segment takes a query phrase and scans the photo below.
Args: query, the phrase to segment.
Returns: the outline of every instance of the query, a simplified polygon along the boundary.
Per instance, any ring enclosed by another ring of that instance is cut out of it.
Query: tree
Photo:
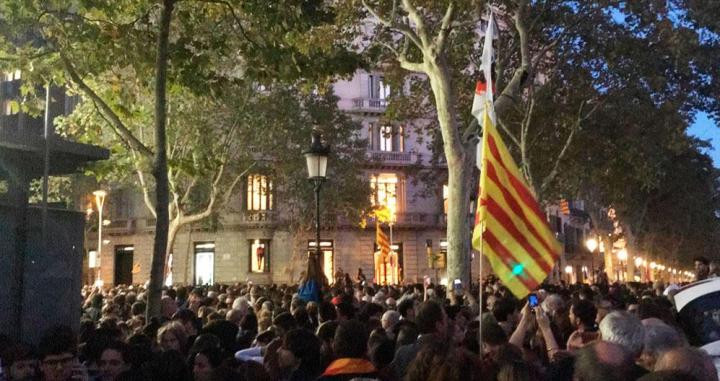
[[[664,108],[688,121],[688,109],[706,109],[717,81],[706,61],[717,49],[684,24],[672,22],[673,12],[659,3],[643,4],[621,1],[537,1],[512,0],[492,3],[501,33],[496,44],[495,76],[496,90],[495,105],[499,125],[526,179],[542,202],[552,201],[564,189],[571,152],[579,140],[601,116],[600,112],[615,98],[626,104],[620,117],[634,115],[630,107],[637,104],[654,111]],[[449,196],[448,227],[448,268],[450,277],[466,278],[469,236],[467,213],[473,185],[474,140],[470,139],[475,125],[469,115],[473,84],[479,76],[480,36],[483,25],[484,2],[455,1],[367,0],[362,3],[367,13],[360,15],[375,22],[376,27],[367,40],[368,52],[387,64],[383,69],[399,78],[396,82],[409,91],[395,92],[392,101],[401,104],[397,108],[390,106],[390,116],[400,120],[421,119],[419,127],[433,137],[441,137],[443,155],[447,161]],[[581,165],[590,166],[601,164],[583,160]],[[645,123],[643,127],[653,129],[652,125]]]
[[[0,4],[0,64],[2,68],[23,69],[23,93],[26,97],[22,107],[30,111],[35,103],[34,88],[46,83],[66,84],[87,99],[107,121],[121,142],[147,161],[152,160],[152,174],[155,180],[155,212],[157,218],[148,303],[148,316],[157,316],[167,248],[170,207],[167,156],[167,109],[166,84],[184,87],[195,94],[213,93],[215,87],[239,79],[262,81],[273,79],[292,81],[299,79],[320,80],[331,74],[349,74],[358,66],[357,56],[334,41],[344,32],[332,26],[335,16],[322,1],[286,1],[269,8],[263,1],[185,1],[165,0],[160,4],[151,1],[98,3],[75,0],[54,2],[13,2]],[[95,90],[95,85],[112,80],[112,76],[124,70],[130,71],[143,88],[154,82],[153,98],[154,112],[153,145],[144,144],[131,130],[126,123],[128,105],[116,97],[104,98]]]

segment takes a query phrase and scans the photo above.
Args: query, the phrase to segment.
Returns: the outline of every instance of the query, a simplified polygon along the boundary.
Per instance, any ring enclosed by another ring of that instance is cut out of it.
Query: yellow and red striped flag
[[[485,112],[482,144],[483,152],[480,186],[480,195],[476,217],[476,224],[473,234],[473,246],[487,257],[495,274],[518,298],[522,298],[535,289],[549,274],[561,252],[562,248],[550,228],[545,216],[495,127],[491,122],[488,113]]]
[[[561,211],[564,215],[570,215],[570,206],[569,202],[565,199],[561,199],[560,203],[560,207]]]
[[[383,232],[378,221],[376,221],[376,243],[380,252],[384,256],[390,253],[390,244],[388,236]]]
[[[483,130],[481,160],[480,193],[473,236],[473,247],[486,256],[495,274],[519,299],[524,297],[542,283],[551,271],[562,249],[549,226],[546,217],[495,127],[490,65],[492,58],[492,45],[493,21],[491,13],[486,34],[483,55],[483,67],[487,83],[485,88],[491,90],[481,94],[476,93],[476,98],[484,96],[485,107],[481,109],[481,113],[473,113],[482,122]]]

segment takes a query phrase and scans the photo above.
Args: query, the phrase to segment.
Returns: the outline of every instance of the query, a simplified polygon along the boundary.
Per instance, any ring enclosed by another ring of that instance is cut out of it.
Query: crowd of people
[[[516,299],[497,279],[489,278],[482,283],[483,303],[478,303],[478,285],[464,289],[427,283],[392,286],[373,286],[362,280],[353,282],[348,275],[335,285],[324,288],[320,302],[305,302],[297,296],[298,286],[241,284],[202,286],[178,286],[165,288],[161,301],[161,317],[145,321],[146,293],[141,286],[122,286],[100,289],[86,286],[79,332],[61,326],[48,331],[36,347],[0,337],[0,355],[6,380],[66,381],[70,380],[137,381],[153,380],[202,381],[226,380],[337,381],[361,380],[452,381],[466,380],[533,381],[655,380],[714,381],[719,379],[710,355],[688,342],[664,283],[542,285],[530,301]]]

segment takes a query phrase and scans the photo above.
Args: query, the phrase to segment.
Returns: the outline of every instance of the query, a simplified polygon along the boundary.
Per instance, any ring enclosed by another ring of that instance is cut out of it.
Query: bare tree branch
[[[402,0],[403,7],[408,14],[411,21],[415,24],[417,36],[419,37],[423,47],[428,47],[431,45],[429,36],[423,19],[416,7],[411,3],[411,0]]]
[[[497,120],[498,124],[503,132],[510,138],[511,142],[517,146],[519,149],[520,147],[520,142],[514,134],[510,131],[508,127],[501,119],[497,118]]]
[[[583,121],[587,120],[604,102],[597,102],[589,112],[583,116],[582,114],[584,106],[587,104],[584,100],[580,105],[576,119],[576,121],[572,128],[570,133],[567,138],[563,147],[555,161],[553,168],[543,181],[541,187],[541,191],[544,191],[557,176],[560,163],[563,159],[568,149],[571,144],[576,133],[580,128]]]
[[[392,19],[387,19],[380,16],[378,12],[369,5],[366,0],[362,0],[363,5],[373,17],[374,17],[384,26],[392,30],[394,30],[402,34],[415,44],[418,48],[422,49],[423,45],[418,35],[412,29],[409,25],[402,23],[398,22],[396,18],[396,2],[393,3],[393,10]]]
[[[146,206],[153,216],[155,218],[157,218],[157,214],[154,205],[150,196],[147,183],[145,179],[145,176],[140,164],[140,160],[137,155],[135,151],[131,149],[131,153],[133,157],[133,161],[140,184],[140,187],[143,193],[143,198]]]
[[[84,82],[66,56],[61,53],[60,55],[65,68],[73,82],[92,100],[99,106],[102,113],[111,123],[114,127],[114,129],[119,136],[126,141],[128,145],[141,154],[148,157],[152,157],[154,153],[138,139],[133,134],[125,125],[118,116],[100,96],[96,93]]]
[[[223,5],[227,8],[235,21],[240,32],[243,37],[257,48],[260,48],[260,45],[250,37],[245,29],[242,24],[242,20],[237,14],[233,6],[228,1],[218,0],[198,0],[199,2],[206,3],[211,3]]]
[[[526,0],[519,1],[517,10],[513,17],[515,27],[518,33],[521,57],[521,64],[515,71],[511,79],[501,93],[496,99],[494,105],[499,119],[503,114],[520,96],[522,87],[528,75],[530,67],[530,59],[528,35],[525,23],[524,14],[524,9],[526,4]]]
[[[446,40],[452,29],[452,22],[454,17],[455,7],[455,3],[451,0],[442,19],[440,30],[434,44],[437,54],[441,54],[444,50],[446,45]]]

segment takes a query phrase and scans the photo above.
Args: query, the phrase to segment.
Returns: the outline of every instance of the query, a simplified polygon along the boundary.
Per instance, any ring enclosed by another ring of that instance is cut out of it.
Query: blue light
[[[522,274],[524,268],[523,264],[519,263],[515,265],[512,270],[513,275],[519,276],[518,275]]]

